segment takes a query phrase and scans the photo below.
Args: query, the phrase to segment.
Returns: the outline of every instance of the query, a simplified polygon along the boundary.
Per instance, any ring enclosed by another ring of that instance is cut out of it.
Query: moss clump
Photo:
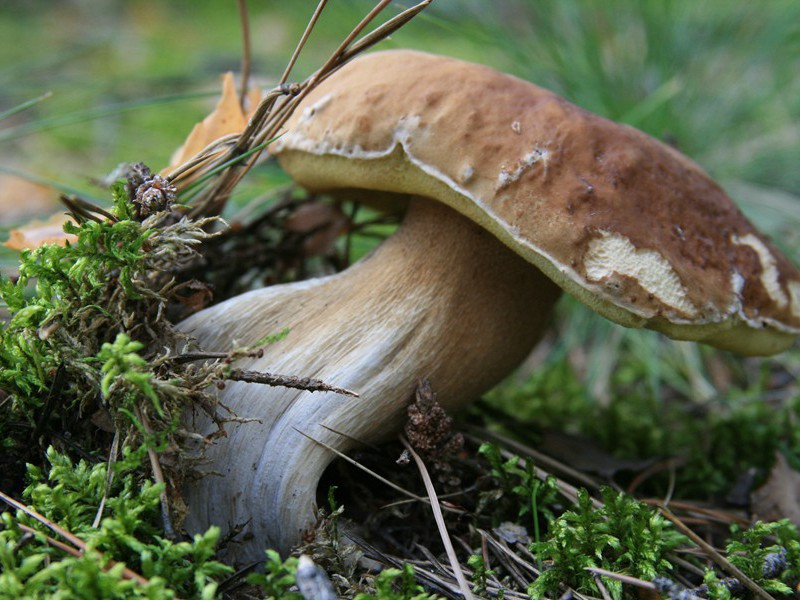
[[[210,597],[216,589],[216,580],[231,569],[213,560],[219,532],[214,528],[190,541],[179,541],[170,526],[173,516],[181,517],[176,491],[186,466],[182,457],[180,419],[187,404],[200,405],[216,418],[214,398],[206,390],[225,368],[215,365],[199,367],[172,360],[172,352],[184,342],[165,316],[179,303],[181,289],[173,282],[173,274],[196,258],[196,246],[209,236],[210,219],[191,221],[168,209],[139,222],[122,184],[114,192],[114,210],[106,219],[84,211],[80,224],[64,227],[78,239],[64,246],[48,245],[21,254],[18,279],[0,279],[0,295],[11,317],[0,326],[0,436],[3,440],[2,490],[23,499],[36,511],[86,542],[87,551],[78,557],[54,547],[61,539],[36,519],[21,513],[2,513],[0,596],[31,597],[71,591],[79,596]],[[125,564],[150,582],[144,587],[123,570]],[[40,531],[31,538],[25,527]]]

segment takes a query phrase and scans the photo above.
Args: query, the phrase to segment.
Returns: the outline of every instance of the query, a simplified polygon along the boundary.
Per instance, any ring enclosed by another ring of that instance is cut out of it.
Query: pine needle
[[[670,510],[663,506],[660,507],[661,514],[670,521],[685,535],[698,546],[705,551],[708,557],[712,560],[723,570],[734,576],[736,578],[758,597],[764,600],[775,600],[773,596],[757,584],[737,567],[721,555],[714,547],[709,544],[674,515]]]
[[[76,548],[72,548],[47,536],[48,543],[72,554],[76,556],[79,556],[86,552],[87,547],[85,542],[70,532],[55,523],[33,509],[0,492],[0,499],[14,508],[27,514],[70,542]],[[129,569],[125,568],[123,572],[126,578],[133,579],[144,586],[150,583],[147,579]],[[24,531],[34,533],[40,533],[35,530],[22,524],[17,525]],[[114,565],[110,564],[109,568]]]
[[[464,575],[459,561],[449,536],[433,483],[423,461],[403,436],[400,436],[400,441],[413,458],[418,468],[424,483],[430,499],[430,503],[435,520],[452,569],[460,588],[461,592],[465,599],[469,600],[473,600],[474,597]]]

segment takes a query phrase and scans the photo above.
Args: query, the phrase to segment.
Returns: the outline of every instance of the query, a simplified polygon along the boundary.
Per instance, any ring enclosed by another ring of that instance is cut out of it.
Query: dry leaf
[[[576,469],[598,474],[611,480],[618,471],[640,471],[655,463],[656,459],[626,459],[615,457],[605,451],[595,442],[585,437],[555,430],[544,430],[542,434],[542,438],[538,446],[539,449]]]
[[[28,249],[32,250],[46,243],[64,245],[68,242],[73,243],[77,240],[76,236],[63,232],[63,226],[70,218],[64,213],[56,213],[45,221],[35,220],[20,228],[11,230],[9,240],[2,245],[17,251]]]
[[[55,210],[59,203],[59,193],[51,187],[35,183],[17,176],[6,174],[0,174],[0,226],[14,225],[40,215],[45,215]]]
[[[775,463],[766,482],[751,494],[751,508],[754,518],[764,521],[777,521],[784,518],[791,520],[795,525],[800,526],[800,474],[791,467],[781,452],[777,452]]]
[[[219,138],[229,134],[243,132],[250,116],[260,101],[261,93],[257,88],[252,88],[247,96],[250,114],[245,114],[241,107],[232,72],[227,72],[223,77],[223,89],[221,98],[213,111],[204,119],[194,127],[184,143],[171,157],[170,164],[162,173],[168,173],[185,162],[211,143]]]
[[[209,285],[196,280],[192,280],[183,287],[180,294],[175,297],[180,303],[188,309],[189,313],[181,316],[183,318],[200,310],[209,304],[214,296],[212,290]]]
[[[328,255],[332,252],[335,242],[350,226],[350,220],[339,208],[331,205],[317,202],[302,204],[287,218],[284,224],[284,230],[307,235],[303,242],[303,255],[307,257]]]

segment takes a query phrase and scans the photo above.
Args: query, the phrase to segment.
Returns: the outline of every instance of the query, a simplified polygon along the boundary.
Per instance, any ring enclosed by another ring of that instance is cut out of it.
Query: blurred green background
[[[637,127],[689,154],[721,182],[749,216],[798,265],[800,261],[800,4],[797,0],[603,0],[436,0],[431,8],[381,46],[417,48],[488,64],[550,88],[588,110]],[[50,92],[52,96],[0,122],[0,168],[15,168],[102,198],[104,192],[90,183],[124,161],[144,161],[156,169],[166,164],[171,153],[215,103],[221,72],[240,69],[241,41],[239,17],[235,1],[145,0],[6,0],[0,4],[0,112]],[[518,405],[520,394],[540,399],[520,414],[563,427],[587,412],[589,404],[609,405],[623,397],[636,408],[636,396],[655,414],[674,398],[725,411],[740,401],[773,410],[797,396],[800,352],[795,350],[773,359],[743,361],[707,348],[672,342],[650,332],[622,330],[568,301],[562,303],[551,335],[523,375],[493,394],[497,407]],[[282,1],[250,0],[254,78],[268,88],[279,76],[316,3],[309,0]],[[332,0],[294,70],[292,80],[304,77],[320,64],[374,2]],[[263,188],[276,178],[268,169],[256,169],[242,190]],[[659,418],[620,417],[630,430],[650,428]],[[613,444],[619,423],[599,436]],[[390,6],[385,19],[411,3]],[[661,435],[663,445],[680,442]]]

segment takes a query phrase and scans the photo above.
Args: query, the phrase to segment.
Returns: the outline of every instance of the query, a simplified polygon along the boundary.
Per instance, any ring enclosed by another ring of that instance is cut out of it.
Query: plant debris
[[[2,244],[10,249],[19,251],[26,250],[32,250],[46,244],[55,244],[64,245],[69,242],[73,244],[76,240],[75,236],[64,232],[64,226],[70,219],[64,212],[54,214],[46,220],[34,220],[19,228],[12,229],[8,240]]]
[[[766,521],[773,521],[785,518],[789,519],[795,526],[800,527],[800,473],[791,467],[781,451],[775,453],[775,463],[765,483],[751,494],[751,509],[754,516],[758,519]]]
[[[418,451],[435,472],[441,481],[445,482],[450,486],[457,486],[461,483],[457,477],[452,476],[452,469],[448,460],[449,455],[459,451],[464,445],[463,435],[452,432],[453,420],[438,402],[429,380],[423,379],[417,382],[414,400],[407,409],[408,419],[403,430],[412,448]]]

